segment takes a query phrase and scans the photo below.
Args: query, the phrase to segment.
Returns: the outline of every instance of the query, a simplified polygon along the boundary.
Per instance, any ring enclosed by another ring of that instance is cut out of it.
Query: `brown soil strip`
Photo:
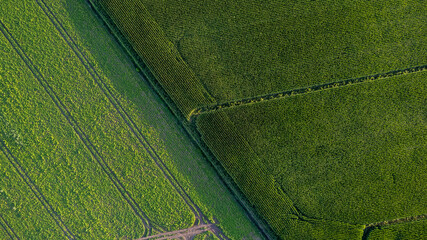
[[[147,237],[136,239],[137,240],[146,240],[151,239],[155,240],[172,239],[176,239],[180,238],[187,239],[191,239],[196,235],[200,234],[204,232],[211,231],[216,226],[212,224],[201,224],[203,225],[194,226],[190,228],[169,232],[159,234]]]

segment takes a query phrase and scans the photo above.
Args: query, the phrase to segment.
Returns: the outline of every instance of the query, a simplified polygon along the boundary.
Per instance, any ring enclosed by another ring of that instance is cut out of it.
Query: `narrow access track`
[[[15,240],[15,239],[18,240],[20,239],[13,229],[0,213],[0,224],[1,228],[3,228],[6,233],[10,238],[10,239]]]
[[[10,150],[2,140],[0,140],[0,149],[18,173],[22,179],[27,185],[31,190],[36,197],[42,204],[51,217],[53,218],[57,225],[68,239],[76,239],[75,235],[72,232],[63,221],[58,213],[54,210],[52,206],[48,201],[39,188],[29,176],[21,165],[16,157],[12,153]],[[0,214],[0,223],[3,222],[11,231],[15,236],[19,239],[13,230]],[[0,26],[0,30],[3,31],[2,27]],[[2,24],[0,20],[1,25]]]
[[[169,232],[159,234],[147,237],[139,238],[134,240],[147,240],[151,239],[153,240],[174,239],[180,238],[187,239],[191,239],[196,235],[209,231],[211,231],[212,227],[214,227],[214,224],[199,224],[201,225],[194,226],[190,228]]]
[[[153,228],[153,226],[151,222],[123,185],[117,177],[114,171],[109,166],[92,143],[87,135],[83,131],[69,111],[59,98],[52,88],[38,69],[33,63],[23,50],[19,44],[0,19],[0,30],[4,35],[27,66],[41,85],[73,129],[90,153],[100,166],[105,174],[106,174],[140,220],[144,226],[144,236],[150,235]]]
[[[402,218],[401,218],[385,221],[375,223],[367,224],[364,230],[364,233],[362,237],[362,240],[367,240],[369,236],[369,233],[376,228],[385,226],[398,224],[403,223],[418,221],[426,221],[427,219],[427,214],[423,214],[425,215],[420,215]]]
[[[103,80],[96,70],[94,66],[83,53],[71,36],[55,15],[43,0],[35,0],[51,21],[62,37],[78,58],[89,73],[95,82],[119,114],[130,130],[150,156],[151,158],[191,210],[195,216],[196,220],[193,226],[201,224],[212,224],[210,220],[204,215],[199,207],[195,204],[164,163],[153,147],[146,138],[130,116],[120,102],[114,95],[108,86]],[[218,226],[214,234],[221,239],[228,239]]]
[[[362,77],[343,80],[316,85],[311,86],[297,89],[293,89],[280,92],[276,92],[258,96],[235,100],[230,101],[211,105],[199,108],[193,111],[190,117],[190,121],[194,121],[195,117],[203,113],[212,112],[222,109],[259,102],[266,101],[283,98],[291,96],[309,93],[316,91],[318,91],[355,84],[387,78],[400,75],[421,72],[427,70],[427,65],[423,65],[402,69],[401,69],[388,72],[375,74]]]

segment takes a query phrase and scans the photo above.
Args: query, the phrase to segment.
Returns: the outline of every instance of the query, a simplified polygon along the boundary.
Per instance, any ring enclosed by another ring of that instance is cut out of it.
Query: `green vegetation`
[[[203,114],[196,119],[203,138],[258,211],[268,221],[275,231],[286,239],[287,234],[307,233],[304,226],[293,226],[290,222],[301,217],[352,224],[364,224],[402,217],[422,214],[427,210],[423,203],[427,201],[425,192],[426,166],[423,162],[427,155],[426,148],[427,122],[426,71],[352,85],[235,107]],[[314,231],[313,238],[325,239],[333,237],[338,228],[331,228],[330,235],[320,236]]]
[[[425,239],[427,236],[427,223],[424,219],[424,221],[419,221],[403,223],[392,225],[384,226],[380,228],[376,228],[370,232],[367,238],[369,240],[402,240]]]
[[[57,239],[64,238],[60,229],[56,227],[55,223],[43,206],[37,199],[30,189],[20,177],[1,150],[0,151],[0,216],[5,219],[13,230],[18,233],[22,239],[30,239],[35,236],[40,236],[40,239]],[[0,239],[8,239],[6,236]],[[12,234],[9,229],[8,227],[8,232]],[[25,231],[21,231],[20,229],[25,229]],[[4,222],[0,219],[0,223]]]
[[[427,21],[427,6],[423,0],[365,0],[361,1],[341,0],[314,1],[310,0],[288,1],[269,0],[265,1],[175,1],[141,0],[150,14],[161,27],[170,41],[174,43],[182,57],[214,98],[220,102],[236,99],[244,98],[350,78],[353,78],[421,65],[427,63],[427,32],[423,30]],[[191,93],[185,91],[180,93],[189,97]]]
[[[284,239],[360,239],[363,234],[364,224],[425,213],[423,187],[426,176],[422,160],[427,154],[424,150],[426,141],[425,116],[427,101],[423,94],[426,90],[425,73],[412,73],[399,76],[383,76],[362,82],[321,91],[315,91],[279,99],[251,104],[203,113],[194,119],[202,139],[196,138],[200,145],[206,144],[260,215],[268,222],[276,234]],[[143,74],[154,74],[152,82],[160,84],[185,117],[189,118],[196,108],[207,109],[214,103],[210,95],[217,103],[328,83],[420,66],[426,63],[427,33],[420,30],[427,19],[427,9],[421,0],[363,1],[264,1],[257,3],[246,1],[130,1],[98,0],[103,10],[108,14],[148,68]],[[176,72],[195,72],[184,77]],[[165,62],[171,70],[165,68]]]
[[[188,117],[192,110],[212,102],[211,98],[195,75],[183,60],[172,43],[166,37],[161,29],[156,23],[142,4],[138,1],[100,0],[101,5],[119,28],[153,74],[156,79],[185,116]]]
[[[164,104],[141,79],[123,52],[83,1],[3,1],[0,5],[0,11],[9,13],[0,19],[5,26],[0,28],[6,33],[0,34],[0,69],[4,70],[0,76],[0,140],[13,155],[34,183],[29,185],[20,176],[4,153],[0,151],[1,168],[0,187],[7,195],[0,195],[0,212],[13,227],[20,238],[58,239],[64,237],[60,227],[66,226],[77,239],[102,239],[135,238],[143,236],[145,229],[140,217],[134,212],[145,213],[152,224],[163,232],[190,227],[195,219],[194,214],[176,191],[126,124],[97,83],[95,78],[85,69],[83,61],[77,57],[41,8],[45,2],[62,24],[98,74],[105,85],[130,117],[194,202],[211,222],[215,218],[227,236],[238,239],[257,234],[255,229],[206,161],[200,151],[185,134]],[[11,34],[22,50],[15,50],[10,43],[11,37],[7,32]],[[51,215],[54,211],[64,223],[56,224]],[[37,196],[30,190],[38,186]],[[51,208],[43,206],[43,202],[49,202]],[[46,201],[36,199],[43,194]],[[134,210],[131,206],[139,206],[141,210]],[[16,51],[27,56],[20,57]],[[122,183],[119,188],[114,183]],[[121,193],[125,188],[128,194]]]

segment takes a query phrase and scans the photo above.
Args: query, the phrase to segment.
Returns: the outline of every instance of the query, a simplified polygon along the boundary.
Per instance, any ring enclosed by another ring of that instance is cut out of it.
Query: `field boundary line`
[[[184,116],[179,109],[155,79],[155,78],[146,65],[120,31],[108,15],[98,4],[97,0],[85,0],[94,13],[103,24],[130,59],[135,66],[142,79],[150,85],[163,101],[166,107],[173,113],[196,146],[198,146],[206,157],[221,181],[228,190],[239,205],[244,211],[246,216],[252,221],[265,239],[274,239],[272,231],[269,226],[255,211],[251,206],[245,195],[241,191],[213,154],[209,148],[205,145],[201,139],[200,133],[196,130],[195,125],[189,122],[188,116]]]
[[[58,213],[54,210],[52,206],[45,197],[41,191],[38,187],[30,177],[21,165],[16,157],[12,153],[3,141],[4,140],[0,140],[0,149],[18,173],[22,179],[27,185],[31,190],[36,197],[42,204],[49,214],[51,216],[67,238],[70,239],[76,239],[75,235],[72,233],[63,221]],[[0,25],[3,24],[0,20]],[[0,26],[0,31],[3,28]],[[4,221],[3,217],[2,218]]]
[[[196,109],[193,111],[190,117],[190,121],[194,121],[194,118],[201,114],[205,113],[212,112],[222,109],[226,109],[238,106],[278,99],[284,98],[292,96],[310,93],[333,88],[342,87],[354,84],[358,84],[366,82],[371,81],[388,78],[395,76],[406,74],[421,72],[427,70],[427,65],[418,66],[381,73],[366,76],[357,78],[353,78],[344,80],[314,85],[307,87],[266,94],[264,95],[247,98],[245,98],[207,106]]]
[[[4,229],[7,234],[12,240],[15,239],[19,240],[20,239],[17,235],[13,229],[3,216],[0,213],[0,226]]]
[[[50,97],[57,107],[58,109],[73,129],[76,134],[83,143],[92,156],[97,162],[107,176],[108,176],[122,196],[130,206],[134,212],[142,222],[144,226],[144,235],[150,235],[152,230],[152,225],[150,221],[117,177],[115,173],[108,165],[103,157],[99,153],[86,134],[85,134],[67,108],[62,102],[38,69],[32,62],[30,58],[26,54],[0,19],[0,29],[18,54]]]
[[[370,232],[375,229],[378,228],[386,226],[399,224],[404,223],[420,221],[426,221],[427,219],[427,214],[422,214],[424,215],[411,216],[409,217],[401,218],[390,220],[379,222],[367,224],[365,226],[364,233],[362,239],[363,240],[367,240]]]
[[[98,73],[95,68],[90,62],[67,31],[47,5],[43,0],[36,0],[39,5],[51,21],[62,37],[72,50],[92,77],[94,81],[116,110],[139,142],[150,156],[154,162],[184,201],[193,213],[195,215],[196,221],[193,225],[204,224],[205,222],[210,223],[210,220],[203,214],[201,210],[193,201],[185,191],[178,181],[169,170],[148,140],[142,133],[141,131],[127,112]]]

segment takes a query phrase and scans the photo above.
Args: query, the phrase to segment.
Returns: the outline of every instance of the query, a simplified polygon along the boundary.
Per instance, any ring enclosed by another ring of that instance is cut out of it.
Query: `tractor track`
[[[145,214],[120,181],[113,170],[108,165],[104,159],[78,124],[67,108],[62,102],[38,69],[32,62],[30,58],[28,57],[19,44],[0,19],[0,30],[24,62],[52,100],[73,129],[77,135],[108,177],[113,183],[122,196],[130,206],[134,212],[144,225],[144,236],[150,235],[153,228],[153,225]],[[156,225],[157,229],[163,229],[157,226]]]
[[[76,239],[75,235],[72,233],[63,221],[60,216],[53,208],[46,198],[42,193],[38,187],[34,182],[28,175],[15,156],[11,152],[4,142],[0,139],[0,149],[18,173],[23,180],[31,190],[36,197],[42,204],[49,214],[54,220],[58,226],[63,232],[65,236],[69,239]],[[16,235],[12,228],[8,225],[4,218],[0,215],[1,219],[9,228],[16,237]],[[3,30],[0,26],[0,31]],[[0,20],[0,25],[2,25],[2,23]]]
[[[44,1],[42,0],[36,0],[36,1],[58,31],[67,44],[72,50],[92,77],[94,81],[121,117],[133,134],[135,136],[154,162],[191,210],[195,216],[196,220],[193,225],[194,226],[201,224],[212,224],[212,222],[204,215],[199,207],[195,204],[164,163],[153,147],[146,138],[122,105],[99,75],[95,68],[79,48],[76,43]],[[220,228],[216,226],[215,229],[215,235],[221,239],[229,239],[222,232]]]
[[[353,78],[315,85],[310,86],[296,89],[287,90],[279,92],[268,93],[268,94],[241,99],[233,100],[226,102],[205,106],[194,110],[190,117],[190,121],[194,121],[196,117],[202,114],[207,113],[213,112],[217,111],[221,109],[225,109],[261,102],[279,99],[281,99],[292,96],[310,93],[339,87],[343,87],[348,86],[354,84],[359,84],[371,81],[375,81],[405,74],[410,74],[415,73],[422,72],[427,70],[427,65],[422,65],[401,69],[381,73],[355,78]]]
[[[13,229],[6,220],[6,218],[5,220],[1,214],[0,215],[0,226],[4,229],[7,234],[12,240],[15,239],[19,240],[20,239]]]
[[[423,214],[425,215],[410,216],[410,217],[401,218],[390,220],[380,222],[372,223],[366,225],[364,231],[362,238],[362,240],[367,240],[369,236],[369,235],[374,229],[384,227],[386,226],[399,224],[404,223],[419,221],[423,221],[427,220],[427,214]]]
[[[190,228],[177,230],[176,231],[168,232],[163,233],[147,237],[139,238],[134,240],[153,240],[174,239],[180,239],[178,238],[191,239],[196,235],[206,232],[211,231],[211,230],[214,225],[212,224],[199,224],[201,225],[194,226]]]

